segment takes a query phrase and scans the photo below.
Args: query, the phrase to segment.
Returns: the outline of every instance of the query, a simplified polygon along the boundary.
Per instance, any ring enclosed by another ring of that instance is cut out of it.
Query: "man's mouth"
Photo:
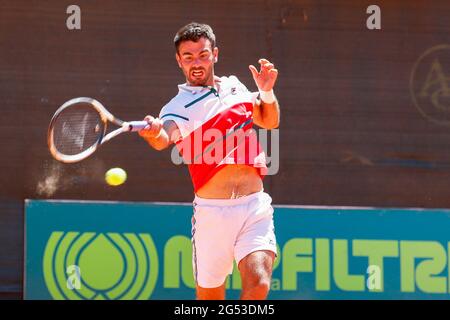
[[[195,78],[199,78],[203,77],[204,73],[204,71],[202,70],[195,70],[191,72],[191,75]]]

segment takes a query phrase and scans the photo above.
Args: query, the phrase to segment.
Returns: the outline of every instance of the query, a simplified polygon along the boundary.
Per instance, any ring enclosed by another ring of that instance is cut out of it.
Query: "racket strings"
[[[82,103],[77,103],[79,104],[72,105],[63,110],[55,121],[53,129],[53,143],[58,152],[67,155],[76,155],[86,150],[97,143],[103,132],[104,128],[104,124],[99,114],[90,104]]]

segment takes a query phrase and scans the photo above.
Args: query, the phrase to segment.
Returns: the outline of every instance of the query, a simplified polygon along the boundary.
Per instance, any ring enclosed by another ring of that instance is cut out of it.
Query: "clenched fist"
[[[147,126],[143,129],[139,131],[138,132],[140,136],[146,139],[151,138],[155,138],[159,136],[161,132],[163,126],[162,121],[158,118],[154,118],[153,116],[147,115],[143,120],[148,122],[148,126]]]

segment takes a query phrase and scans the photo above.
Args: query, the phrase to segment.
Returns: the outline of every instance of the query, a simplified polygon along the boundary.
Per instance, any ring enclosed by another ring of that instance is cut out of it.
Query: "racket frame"
[[[59,107],[51,119],[48,130],[47,141],[50,152],[55,159],[65,163],[72,163],[80,161],[88,157],[95,152],[99,146],[120,134],[129,131],[136,131],[132,124],[121,120],[115,117],[98,101],[92,98],[86,97],[78,97],[69,100]],[[95,143],[87,149],[80,153],[75,155],[67,155],[62,153],[57,150],[53,142],[53,132],[54,124],[61,113],[67,108],[77,103],[86,103],[91,105],[98,113],[103,124],[103,130],[100,132],[99,137]],[[121,127],[106,134],[108,122],[111,122]],[[143,123],[141,122],[133,122],[136,123]]]

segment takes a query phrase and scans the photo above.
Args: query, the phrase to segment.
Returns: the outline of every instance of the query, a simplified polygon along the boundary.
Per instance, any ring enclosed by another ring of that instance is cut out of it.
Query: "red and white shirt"
[[[252,93],[234,76],[228,77],[215,77],[216,88],[199,86],[190,86],[186,84],[178,85],[179,93],[168,103],[162,109],[158,117],[163,121],[173,120],[179,128],[182,138],[176,144],[184,160],[188,165],[195,192],[203,186],[216,173],[227,165],[238,164],[243,164],[256,167],[262,178],[267,172],[266,160],[264,151],[257,140],[257,135],[253,128],[253,108],[258,92]]]

